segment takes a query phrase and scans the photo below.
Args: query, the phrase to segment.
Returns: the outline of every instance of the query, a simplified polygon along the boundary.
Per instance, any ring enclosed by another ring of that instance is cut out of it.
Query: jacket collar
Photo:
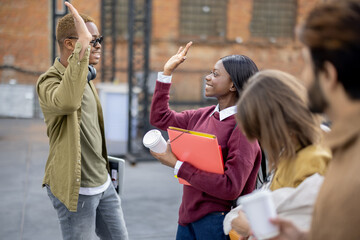
[[[58,72],[62,75],[64,75],[66,68],[67,67],[64,67],[61,63],[59,58],[56,58],[54,62],[54,65],[53,65]]]

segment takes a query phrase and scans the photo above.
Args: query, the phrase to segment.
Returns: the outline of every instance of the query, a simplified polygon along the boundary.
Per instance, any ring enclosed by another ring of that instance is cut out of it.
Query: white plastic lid
[[[162,136],[160,131],[156,129],[154,129],[149,131],[144,135],[143,139],[143,143],[145,147],[150,148],[154,147],[161,139],[161,135]]]

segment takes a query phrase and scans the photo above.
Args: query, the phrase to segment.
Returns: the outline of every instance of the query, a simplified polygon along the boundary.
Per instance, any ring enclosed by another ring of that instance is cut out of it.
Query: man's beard
[[[313,81],[312,85],[309,87],[308,92],[309,103],[308,104],[309,110],[314,113],[324,113],[324,112],[328,106],[328,103],[325,98],[323,91],[320,86],[318,77],[316,76]]]

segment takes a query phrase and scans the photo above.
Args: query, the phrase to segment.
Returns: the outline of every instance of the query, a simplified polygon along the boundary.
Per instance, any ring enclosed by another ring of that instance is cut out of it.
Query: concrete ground
[[[41,186],[48,150],[48,142],[45,125],[42,119],[0,119],[0,240],[49,240],[61,240],[61,233],[56,214],[49,200],[45,190]],[[130,239],[145,240],[151,239],[168,240],[175,239],[177,224],[178,208],[181,201],[182,187],[173,176],[172,169],[162,165],[156,161],[142,161],[133,166],[127,162],[125,170],[125,185],[122,200],[122,205]]]

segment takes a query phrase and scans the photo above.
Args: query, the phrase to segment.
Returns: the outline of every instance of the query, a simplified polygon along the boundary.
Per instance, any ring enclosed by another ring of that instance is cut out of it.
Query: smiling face
[[[231,81],[230,76],[225,69],[223,64],[221,60],[219,60],[214,66],[214,67],[211,73],[205,77],[206,83],[205,92],[205,96],[208,97],[215,97],[219,99],[219,98],[224,97],[230,94],[235,94],[230,89],[234,88],[232,80]]]
[[[94,48],[93,44],[90,44],[91,48],[91,50],[89,58],[89,64],[94,65],[98,64],[100,60],[101,54],[101,44],[97,42],[97,43]],[[87,22],[86,25],[93,38],[91,39],[93,40],[101,36],[96,25],[92,22]]]

